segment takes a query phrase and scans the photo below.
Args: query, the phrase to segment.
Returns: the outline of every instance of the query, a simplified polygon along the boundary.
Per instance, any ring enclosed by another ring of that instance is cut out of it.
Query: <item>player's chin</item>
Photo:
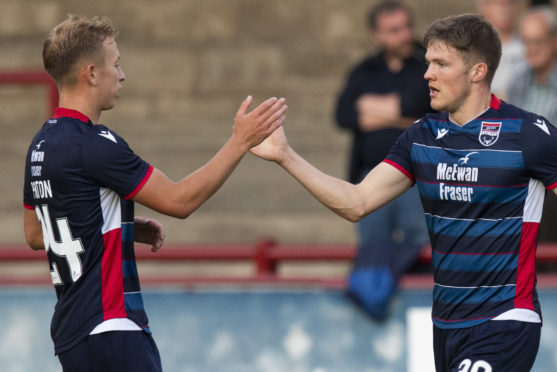
[[[437,111],[445,111],[445,105],[437,99],[435,98],[431,98],[430,103],[431,108]]]
[[[111,100],[107,100],[107,102],[105,102],[102,109],[105,110],[109,110],[113,108],[116,104],[116,103],[119,98],[119,94],[116,94]]]
[[[115,105],[115,101],[113,102],[107,103],[104,105],[103,105],[101,109],[104,111],[112,109]]]

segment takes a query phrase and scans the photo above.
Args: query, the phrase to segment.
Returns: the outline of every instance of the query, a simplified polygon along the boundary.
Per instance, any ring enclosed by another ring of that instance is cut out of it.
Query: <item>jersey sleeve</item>
[[[412,166],[411,153],[412,141],[411,139],[414,132],[419,124],[419,122],[416,122],[402,133],[395,142],[386,158],[382,161],[395,167],[410,179],[414,184],[415,178]]]
[[[132,198],[145,185],[154,168],[133,152],[124,139],[117,135],[116,133],[101,125],[96,125],[87,136],[83,148],[84,163],[86,171],[91,178],[95,180],[101,185],[114,191],[123,198],[128,199]]]
[[[521,132],[521,137],[524,161],[526,167],[531,174],[532,178],[539,179],[547,189],[553,189],[557,187],[557,129],[546,119],[540,116],[532,115],[525,119],[522,125]]]

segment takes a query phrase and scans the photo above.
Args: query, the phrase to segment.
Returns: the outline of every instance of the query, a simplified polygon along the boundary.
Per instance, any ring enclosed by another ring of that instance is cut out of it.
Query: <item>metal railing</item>
[[[58,105],[58,99],[59,99],[57,86],[50,76],[43,70],[36,70],[24,70],[0,71],[0,85],[42,85],[46,87],[48,96],[47,103],[48,115],[52,114]]]
[[[185,263],[243,262],[252,266],[250,273],[243,275],[233,275],[226,272],[195,274],[167,274],[165,269],[155,270],[156,274],[140,275],[142,285],[176,285],[185,287],[204,285],[279,285],[289,286],[296,285],[338,289],[346,288],[346,276],[333,273],[329,275],[287,275],[280,271],[281,265],[296,262],[309,266],[321,262],[339,263],[348,266],[356,255],[356,249],[353,245],[331,244],[280,244],[270,239],[262,239],[253,244],[191,244],[167,245],[155,253],[150,252],[149,248],[140,244],[136,248],[136,258],[139,263],[152,263],[164,265],[166,263]],[[45,268],[40,274],[16,275],[0,273],[0,285],[50,285],[50,277],[46,268],[45,251],[34,251],[24,245],[2,245],[0,249],[0,263],[19,264],[43,263]],[[433,281],[430,273],[408,275],[402,278],[401,284],[402,288],[432,288]],[[540,264],[557,264],[557,243],[541,243],[538,248],[536,260]],[[545,273],[538,276],[538,283],[543,286],[557,287],[557,273]],[[421,265],[429,265],[431,261],[431,249],[425,246],[417,262]]]

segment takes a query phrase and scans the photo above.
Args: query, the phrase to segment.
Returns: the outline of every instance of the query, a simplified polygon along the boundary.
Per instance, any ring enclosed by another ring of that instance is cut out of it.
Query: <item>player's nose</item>
[[[433,73],[432,69],[431,64],[429,64],[427,69],[424,75],[424,79],[427,80],[433,80]]]

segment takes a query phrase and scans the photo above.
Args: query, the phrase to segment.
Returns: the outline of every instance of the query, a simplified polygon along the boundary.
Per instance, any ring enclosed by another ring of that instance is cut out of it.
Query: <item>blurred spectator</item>
[[[344,89],[339,96],[335,119],[339,126],[353,132],[353,144],[350,161],[349,180],[353,183],[359,183],[370,170],[383,160],[398,137],[413,121],[430,111],[428,86],[423,76],[427,68],[425,62],[425,51],[415,40],[412,14],[409,8],[399,1],[384,1],[375,6],[369,13],[368,24],[371,37],[379,50],[377,54],[366,58],[351,71]],[[386,319],[390,300],[395,292],[398,280],[416,260],[422,246],[429,240],[417,189],[412,188],[399,198],[363,219],[358,225],[359,242],[360,246],[349,281],[349,294],[373,317],[379,320]]]
[[[546,6],[541,7],[534,7],[527,11],[521,23],[521,33],[522,41],[525,47],[525,54],[528,65],[514,75],[508,99],[509,103],[519,106],[529,111],[535,112],[545,117],[553,126],[557,125],[557,17],[553,8]],[[557,197],[550,192],[546,197],[543,217],[539,235],[539,241],[557,241],[557,231],[552,224],[557,220]]]
[[[508,102],[519,106],[529,111],[535,112],[547,118],[552,125],[557,125],[557,21],[553,9],[549,7],[534,7],[527,12],[521,24],[521,35],[525,50],[527,65],[522,70],[516,71],[513,77],[508,97]]]
[[[491,85],[492,92],[500,98],[506,99],[508,96],[509,85],[516,71],[524,67],[526,63],[524,57],[523,46],[516,29],[516,23],[519,13],[519,0],[476,0],[478,12],[484,16],[494,27],[498,31],[502,44],[502,55],[500,63]]]

